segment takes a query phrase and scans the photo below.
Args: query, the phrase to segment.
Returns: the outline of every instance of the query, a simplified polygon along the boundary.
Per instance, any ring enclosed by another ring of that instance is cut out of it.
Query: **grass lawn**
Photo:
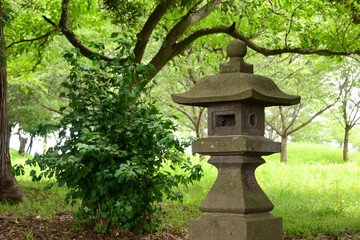
[[[360,239],[360,154],[354,153],[350,154],[351,161],[343,164],[341,150],[314,144],[289,144],[288,157],[288,164],[280,164],[278,154],[265,157],[266,163],[259,167],[256,172],[258,182],[275,206],[272,214],[283,217],[284,236],[288,239]],[[63,200],[67,192],[66,188],[55,187],[50,190],[43,192],[43,188],[49,180],[38,183],[32,183],[29,176],[21,176],[16,178],[28,197],[24,202],[14,206],[0,203],[0,236],[1,234],[1,216],[10,216],[11,221],[24,222],[30,219],[39,219],[43,222],[52,222],[61,221],[58,216],[68,216],[76,211],[76,206],[66,206]],[[161,225],[159,229],[159,233],[181,236],[176,239],[186,239],[187,221],[202,214],[197,208],[211,187],[217,176],[217,170],[209,164],[203,163],[205,176],[201,181],[187,188],[180,189],[184,192],[184,203],[165,201],[162,205]],[[72,221],[73,230],[62,236],[71,240],[71,236],[81,236],[79,232],[84,231],[84,227],[78,226]],[[19,239],[36,239],[36,232],[24,228]],[[13,164],[25,160],[12,151]],[[154,237],[151,239],[166,239],[168,238]],[[132,239],[130,237],[117,239]]]

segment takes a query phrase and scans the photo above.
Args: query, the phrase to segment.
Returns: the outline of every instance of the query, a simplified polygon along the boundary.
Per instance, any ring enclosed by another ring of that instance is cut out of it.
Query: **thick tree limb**
[[[207,4],[197,11],[196,10],[192,9],[183,17],[181,19],[170,31],[167,35],[165,40],[165,44],[167,45],[171,45],[175,43],[181,35],[185,33],[185,32],[189,27],[205,18],[211,13],[211,9],[212,9],[218,5],[221,1],[222,0],[212,0]],[[193,7],[195,8],[197,4]]]
[[[69,15],[69,8],[70,0],[63,0],[62,3],[62,9],[61,18],[59,22],[59,27],[61,31],[72,45],[80,50],[81,54],[91,60],[95,53],[84,45],[81,42],[76,36],[67,26],[67,22]],[[106,61],[113,61],[113,59],[103,55],[99,55],[99,58]]]
[[[137,34],[137,42],[135,46],[134,51],[135,57],[134,62],[139,63],[141,62],[144,53],[150,37],[155,28],[159,22],[166,12],[168,8],[164,2],[160,2],[158,6],[156,7],[147,20],[141,31]]]
[[[305,48],[297,48],[285,45],[285,48],[269,49],[259,46],[249,38],[243,35],[239,32],[235,30],[235,25],[229,26],[224,26],[202,29],[194,32],[180,42],[179,40],[192,25],[207,17],[211,13],[211,9],[220,4],[223,0],[212,0],[197,10],[200,2],[194,3],[194,7],[183,16],[168,33],[165,38],[162,46],[150,62],[155,68],[155,72],[149,73],[147,82],[143,82],[142,85],[146,85],[172,58],[180,53],[193,42],[202,36],[219,33],[223,33],[244,41],[247,45],[251,49],[266,56],[277,55],[285,53],[293,53],[306,55],[309,54],[314,54],[326,56],[332,56],[337,55],[339,56],[360,55],[360,49],[352,50],[337,51],[326,49],[319,49],[315,47]],[[168,9],[168,6],[162,0],[155,8],[147,20],[141,31],[137,35],[138,39],[134,49],[135,57],[135,62],[141,62],[145,49],[148,44],[149,39],[152,33]],[[58,25],[45,17],[43,18],[55,27],[59,27],[61,31],[73,46],[79,48],[81,53],[86,57],[91,59],[94,55],[93,51],[85,46],[68,27],[67,23],[69,16],[69,8],[70,0],[62,0],[62,7],[61,18]],[[103,55],[99,55],[100,59],[107,61],[112,61],[113,59]],[[120,64],[125,62],[125,58]],[[288,31],[292,29],[290,27]]]
[[[285,53],[294,53],[307,55],[314,54],[326,56],[332,56],[336,55],[339,56],[360,55],[360,50],[342,51],[335,51],[326,49],[308,48],[300,48],[288,47],[276,49],[267,49],[260,46],[256,44],[248,38],[235,30],[235,26],[234,24],[230,26],[222,26],[204,29],[201,29],[188,36],[187,38],[173,45],[171,50],[172,54],[167,57],[163,55],[164,51],[160,51],[153,59],[150,63],[155,66],[156,72],[149,75],[149,80],[156,75],[158,71],[160,71],[163,66],[164,61],[166,65],[168,60],[169,60],[180,53],[193,42],[199,38],[204,36],[218,33],[222,33],[227,34],[233,37],[241,40],[245,42],[249,48],[253,49],[253,50],[266,56],[277,55]],[[166,50],[163,47],[162,50]]]
[[[341,56],[360,55],[360,49],[356,50],[342,51],[336,51],[325,49],[319,49],[311,47],[309,48],[300,48],[288,47],[276,49],[267,49],[260,46],[256,44],[248,38],[235,30],[235,26],[234,24],[228,27],[222,26],[211,28],[203,29],[199,30],[192,34],[187,38],[180,42],[176,44],[177,52],[182,52],[179,50],[183,49],[191,43],[202,36],[219,33],[224,33],[241,40],[245,42],[249,48],[253,50],[266,56],[279,55],[285,53],[294,53],[307,55],[314,54],[325,56],[335,56],[333,55]]]
[[[197,22],[205,18],[211,13],[211,9],[217,6],[222,0],[213,0],[198,10],[193,9],[198,5],[198,3],[184,16],[181,19],[169,32],[165,38],[164,43],[150,63],[155,67],[155,72],[149,74],[147,79],[151,80],[168,62],[171,58],[175,56],[179,53],[178,49],[174,49],[177,40],[184,34],[187,29]],[[143,83],[146,85],[146,82]]]
[[[50,19],[43,15],[42,16],[44,19],[46,21],[56,28],[57,30],[58,27],[56,23],[55,23]]]
[[[195,32],[189,36],[185,39],[178,43],[174,46],[173,56],[175,56],[182,52],[183,50],[193,42],[199,38],[203,36],[219,33],[224,33],[229,34],[235,31],[235,23],[234,23],[230,26],[222,26],[210,28],[202,29]]]

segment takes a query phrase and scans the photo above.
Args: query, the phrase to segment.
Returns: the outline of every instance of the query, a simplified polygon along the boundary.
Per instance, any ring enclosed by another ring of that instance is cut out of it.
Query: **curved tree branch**
[[[191,121],[194,126],[196,126],[196,119],[194,119],[194,118],[189,112],[182,108],[171,104],[169,104],[170,107],[175,109],[179,111],[185,115],[186,115],[189,120]]]
[[[235,26],[234,24],[228,27],[223,26],[211,28],[203,29],[197,31],[192,34],[187,38],[175,45],[179,48],[181,47],[183,49],[191,43],[202,36],[219,33],[224,33],[241,40],[245,42],[249,48],[253,50],[266,56],[279,55],[285,53],[294,53],[307,55],[314,54],[325,56],[335,56],[333,55],[341,56],[360,55],[360,49],[356,50],[342,51],[336,51],[325,49],[320,49],[312,47],[308,48],[303,48],[287,47],[276,49],[270,49],[264,48],[256,44],[248,38],[235,30]]]
[[[203,36],[209,35],[217,33],[223,33],[230,34],[235,31],[235,23],[234,23],[230,26],[223,26],[215,27],[211,28],[201,29],[195,32],[189,36],[187,38],[176,44],[175,44],[174,48],[173,55],[172,57],[177,55],[180,53],[188,46],[197,39]]]
[[[247,44],[247,46],[253,50],[266,56],[283,54],[284,53],[296,53],[306,55],[315,54],[325,56],[347,56],[355,54],[356,55],[360,55],[360,49],[347,51],[336,51],[325,49],[319,49],[314,47],[306,48],[296,48],[292,47],[275,49],[267,49],[260,46],[256,44],[248,38],[237,31],[232,31],[229,35],[235,38],[239,39],[243,41]]]
[[[332,103],[334,104],[331,104],[327,106],[319,111],[309,119],[305,122],[297,127],[288,131],[287,135],[289,135],[304,127],[310,123],[318,116],[334,105],[336,103]]]
[[[196,3],[194,7],[183,17],[181,19],[169,32],[166,37],[165,42],[166,45],[171,45],[175,43],[178,39],[189,27],[205,18],[211,13],[211,9],[212,9],[218,5],[221,1],[222,0],[211,0],[211,1],[201,8],[199,10],[195,11],[195,9],[199,3]]]
[[[170,59],[180,53],[188,46],[193,42],[199,38],[204,36],[218,33],[222,33],[227,34],[233,37],[241,40],[245,42],[249,48],[253,49],[253,50],[266,56],[275,55],[279,55],[285,53],[294,53],[307,55],[314,54],[326,56],[335,56],[333,55],[345,56],[354,55],[352,54],[360,55],[360,50],[342,51],[334,51],[326,49],[319,49],[311,47],[309,48],[300,48],[288,47],[276,49],[267,49],[260,46],[256,44],[248,38],[235,30],[235,23],[230,26],[223,26],[215,27],[211,28],[201,29],[193,33],[183,40],[177,43],[173,46],[173,50],[172,55],[168,57]]]
[[[69,15],[69,8],[70,0],[62,0],[62,9],[61,18],[58,25],[61,31],[72,45],[80,50],[81,54],[91,60],[95,53],[84,45],[81,42],[76,36],[67,26],[67,22]],[[106,61],[113,61],[113,59],[103,55],[99,55],[99,58]]]
[[[52,111],[61,115],[63,115],[65,114],[51,107],[47,106],[40,101],[35,95],[33,89],[32,90],[29,86],[28,88],[30,93],[33,97],[36,102],[41,106],[46,109]]]
[[[293,12],[291,16],[289,27],[286,33],[285,38],[285,47],[288,48],[288,44],[287,39],[289,34],[290,34],[292,26],[294,16],[296,12],[301,6],[301,3]]]
[[[147,79],[151,80],[167,63],[170,59],[178,54],[174,48],[177,40],[182,36],[189,27],[207,17],[211,12],[211,10],[219,4],[220,4],[221,0],[212,0],[201,8],[197,10],[195,10],[199,3],[196,3],[193,8],[188,11],[187,14],[182,17],[179,22],[176,23],[174,27],[170,30],[165,38],[164,43],[157,53],[151,61],[150,64],[154,66],[155,72],[149,74]],[[142,84],[147,85],[147,81]]]
[[[266,125],[267,123],[270,127],[272,129],[279,135],[280,135],[280,136],[284,134],[277,128],[276,127],[275,125],[270,122],[270,121],[265,118]]]
[[[315,47],[303,48],[298,48],[290,46],[286,46],[284,48],[272,49],[268,49],[258,45],[249,38],[243,35],[235,29],[235,25],[228,26],[224,26],[202,29],[194,32],[180,41],[179,40],[188,29],[194,24],[200,21],[210,15],[213,8],[220,4],[224,0],[211,0],[206,4],[199,8],[198,7],[201,1],[194,3],[194,7],[187,12],[175,25],[168,33],[165,38],[162,46],[150,62],[154,67],[155,71],[148,74],[148,81],[143,82],[142,85],[146,85],[172,58],[182,52],[188,46],[197,39],[203,36],[212,34],[223,33],[243,41],[253,50],[266,56],[277,55],[285,53],[293,53],[306,55],[310,54],[314,54],[326,56],[341,56],[360,55],[360,49],[337,51],[326,49],[319,49]],[[137,35],[138,39],[134,49],[135,57],[135,62],[141,62],[146,47],[149,43],[149,39],[152,33],[168,9],[168,7],[164,1],[161,1],[155,8],[149,17],[142,29]],[[67,22],[69,15],[69,8],[70,0],[62,0],[62,8],[61,17],[58,26],[50,20],[44,17],[44,19],[54,26],[59,27],[61,31],[73,46],[79,48],[81,53],[86,57],[91,59],[95,55],[93,51],[85,46],[67,26]],[[107,61],[112,61],[113,59],[103,55],[99,55],[100,59]],[[124,63],[126,59],[123,59],[120,64]]]

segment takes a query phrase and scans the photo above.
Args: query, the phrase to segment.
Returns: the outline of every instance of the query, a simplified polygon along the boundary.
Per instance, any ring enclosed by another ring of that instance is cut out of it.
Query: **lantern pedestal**
[[[255,178],[254,172],[257,167],[265,162],[261,157],[251,156],[212,156],[208,162],[213,165],[218,169],[218,176],[214,184],[201,204],[199,208],[203,213],[234,213],[239,214],[258,213],[271,211],[274,206],[260,187]]]
[[[200,240],[273,240],[277,240],[282,239],[282,222],[281,217],[276,217],[269,213],[247,214],[214,213],[205,213],[204,215],[196,219],[189,220],[189,239]]]
[[[199,208],[205,214],[199,218],[189,221],[189,235],[190,239],[199,240],[267,240],[278,240],[282,239],[282,222],[280,217],[276,217],[267,212],[272,210],[274,206],[260,187],[257,182],[255,176],[255,169],[265,162],[260,156],[248,156],[238,155],[236,156],[212,156],[208,162],[213,165],[218,169],[218,176],[216,181]]]

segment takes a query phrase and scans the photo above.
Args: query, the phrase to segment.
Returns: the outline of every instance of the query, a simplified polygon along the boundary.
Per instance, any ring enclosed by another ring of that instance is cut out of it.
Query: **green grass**
[[[75,211],[76,207],[70,206],[65,204],[64,199],[69,190],[64,187],[59,187],[56,185],[49,190],[43,190],[46,185],[55,181],[53,180],[45,179],[38,182],[32,182],[29,174],[32,168],[25,166],[25,175],[16,177],[17,181],[21,187],[26,197],[24,201],[16,205],[4,204],[0,204],[0,214],[10,213],[12,217],[20,220],[36,216],[42,219],[49,219],[56,215],[67,213],[71,213]],[[11,149],[10,152],[12,163],[12,165],[19,164],[23,164],[30,155],[27,155],[25,158],[16,151]]]
[[[280,164],[278,154],[265,157],[266,162],[256,170],[256,177],[263,190],[275,205],[272,214],[283,217],[284,236],[289,237],[297,237],[301,236],[305,239],[320,239],[320,235],[339,236],[347,234],[354,234],[360,237],[360,153],[350,153],[351,162],[342,163],[342,150],[319,145],[305,144],[289,144],[288,155],[288,164]],[[50,181],[42,181],[38,183],[32,183],[29,176],[21,176],[16,178],[28,197],[24,202],[14,206],[0,204],[0,214],[9,212],[20,219],[33,216],[41,216],[41,218],[51,218],[54,214],[73,213],[77,207],[66,206],[63,200],[67,192],[66,188],[55,187],[45,192],[41,189]],[[161,218],[161,225],[159,230],[167,231],[171,229],[186,234],[188,219],[199,217],[202,213],[197,208],[213,184],[217,176],[216,168],[202,161],[205,175],[202,181],[183,189],[184,195],[183,203],[166,201],[161,204],[163,211]],[[23,158],[12,152],[13,163],[24,162]],[[27,166],[26,172],[31,171]]]
[[[342,235],[346,233],[351,233],[360,234],[360,154],[351,152],[350,157],[351,161],[347,163],[342,162],[342,150],[319,145],[307,144],[295,144],[289,146],[288,164],[279,164],[279,154],[267,157],[267,164],[264,164],[257,172],[257,178],[260,185],[274,203],[275,207],[272,214],[283,217],[284,231],[287,236],[296,235],[302,235],[307,236],[320,234],[324,234],[332,236]]]
[[[279,164],[280,154],[265,157],[266,162],[256,170],[256,176],[259,184],[275,206],[272,214],[282,217],[284,233],[286,237],[302,236],[306,239],[321,235],[340,236],[347,234],[360,234],[360,154],[350,153],[351,162],[343,163],[341,150],[320,145],[308,144],[289,144],[288,164]],[[163,209],[170,214],[165,217],[165,221],[171,222],[171,227],[185,232],[187,222],[190,218],[199,217],[201,213],[197,208],[211,187],[217,176],[217,170],[204,162],[205,177],[202,181],[186,189],[183,204],[168,202]]]

